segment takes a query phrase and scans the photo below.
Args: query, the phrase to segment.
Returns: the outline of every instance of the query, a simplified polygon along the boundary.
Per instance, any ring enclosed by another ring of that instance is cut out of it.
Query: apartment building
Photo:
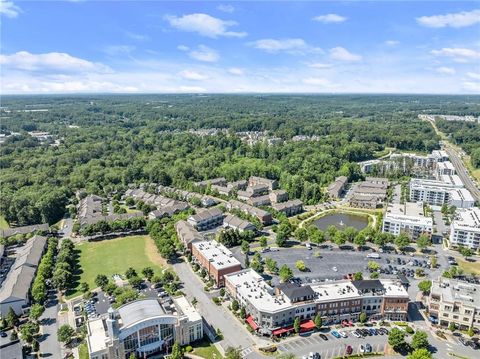
[[[359,183],[355,185],[353,189],[353,193],[349,201],[350,206],[354,207],[365,208],[376,208],[383,203],[387,196],[388,179],[384,178],[372,177],[367,177],[364,181]]]
[[[480,285],[468,283],[457,280],[440,277],[438,280],[432,281],[432,287],[427,302],[430,317],[438,319],[439,324],[443,326],[448,326],[453,322],[458,329],[467,330],[471,327],[480,329]]]
[[[214,185],[223,186],[227,186],[227,180],[223,177],[219,177],[221,178],[215,178],[202,181],[198,182],[195,183],[195,186],[200,189],[204,189],[208,187],[209,185],[213,186]]]
[[[444,161],[442,162],[438,162],[437,165],[437,174],[438,176],[447,175],[455,175],[456,173],[456,171],[454,165],[449,161]]]
[[[230,196],[231,192],[232,192],[232,188],[227,186],[215,185],[211,185],[211,190],[215,191],[222,195],[229,196]]]
[[[214,282],[217,287],[221,287],[224,286],[224,276],[231,273],[237,272],[241,270],[241,263],[233,256],[232,252],[223,245],[214,240],[210,241],[204,241],[194,242],[191,244],[192,252],[192,256],[199,265],[207,271],[208,275]]]
[[[223,225],[226,228],[233,228],[231,229],[237,230],[241,233],[248,231],[256,232],[256,228],[255,225],[248,221],[242,219],[234,215],[228,215],[224,218]]]
[[[245,308],[247,315],[247,323],[255,330],[264,335],[280,335],[294,330],[293,325],[294,320],[298,317],[301,322],[301,330],[312,330],[312,321],[316,314],[320,314],[324,323],[338,323],[345,319],[355,321],[359,319],[360,313],[365,312],[371,319],[406,320],[409,297],[406,290],[399,281],[389,280],[373,280],[353,281],[345,280],[320,283],[302,286],[289,283],[281,284],[275,288],[270,287],[258,273],[251,269],[246,269],[225,276],[225,286],[231,298],[235,299]]]
[[[251,194],[251,197],[255,197],[267,194],[268,193],[270,189],[269,185],[263,183],[259,183],[259,184],[252,185],[247,187],[245,191]]]
[[[348,184],[348,178],[345,176],[341,176],[336,178],[334,182],[329,185],[327,190],[331,198],[336,199],[340,198],[340,197],[343,193],[347,184]]]
[[[259,221],[263,224],[270,224],[272,221],[272,215],[268,212],[262,209],[258,208],[252,206],[236,200],[230,200],[226,205],[227,210],[239,210],[247,214],[258,218]]]
[[[271,200],[269,195],[261,195],[263,196],[256,197],[252,197],[246,202],[249,204],[255,207],[266,206],[270,206],[271,204]]]
[[[297,199],[293,199],[285,202],[273,204],[272,206],[275,210],[283,213],[287,216],[292,216],[297,214],[303,212],[303,203],[301,200]]]
[[[248,184],[249,183],[245,180],[237,180],[239,181],[229,182],[226,186],[232,189],[239,190],[245,190]]]
[[[284,190],[272,190],[269,195],[271,203],[277,203],[284,202],[288,200],[288,193]]]
[[[451,206],[455,206],[457,208],[469,208],[474,207],[475,203],[475,200],[471,193],[465,188],[459,188],[461,189],[457,189],[451,190],[450,194],[449,203]]]
[[[278,188],[278,182],[277,180],[273,180],[261,177],[251,176],[248,181],[248,185],[250,186],[261,185],[267,185],[269,190],[274,190]]]
[[[473,206],[474,200],[470,193],[464,186],[459,176],[455,175],[441,175],[438,180],[424,179],[411,179],[409,184],[410,192],[410,202],[424,202],[431,205],[440,206],[447,204],[454,205],[458,208],[467,208]]]
[[[403,204],[389,204],[383,219],[382,232],[389,233],[397,236],[401,233],[404,233],[408,235],[410,239],[415,240],[422,234],[426,235],[430,237],[433,229],[433,219],[424,215],[423,206],[421,202],[414,203],[410,202],[407,202]]]
[[[464,246],[476,250],[480,250],[480,208],[474,207],[475,208],[458,209],[455,214],[455,219],[451,222],[450,239],[450,246]]]
[[[203,236],[192,226],[188,222],[181,220],[174,224],[178,239],[183,243],[185,247],[191,250],[191,244],[195,241],[199,241],[203,240]]]
[[[192,226],[199,231],[207,230],[218,226],[223,223],[223,216],[224,218],[223,212],[219,209],[215,207],[215,208],[206,209],[200,210],[194,215],[188,217],[187,222]]]

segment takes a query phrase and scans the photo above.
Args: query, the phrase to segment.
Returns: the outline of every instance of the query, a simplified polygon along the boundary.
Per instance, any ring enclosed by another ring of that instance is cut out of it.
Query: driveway
[[[40,344],[40,352],[42,353],[42,357],[58,358],[62,358],[62,351],[59,343],[57,340],[57,332],[59,325],[57,317],[59,308],[58,307],[58,299],[57,294],[50,290],[46,307],[46,308],[39,320],[41,324],[41,330],[42,334],[39,340]]]

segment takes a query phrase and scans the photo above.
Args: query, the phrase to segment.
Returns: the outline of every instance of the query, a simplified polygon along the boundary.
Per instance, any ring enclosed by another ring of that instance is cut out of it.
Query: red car
[[[347,355],[351,355],[353,351],[353,350],[352,346],[348,345],[346,348],[346,353]]]

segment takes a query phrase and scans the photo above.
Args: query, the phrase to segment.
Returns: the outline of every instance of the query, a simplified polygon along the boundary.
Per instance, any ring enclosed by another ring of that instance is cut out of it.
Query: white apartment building
[[[456,173],[456,171],[454,165],[449,161],[445,161],[443,162],[438,162],[437,165],[437,172],[438,176],[447,175],[455,175]]]
[[[412,202],[422,202],[427,203],[430,205],[441,206],[444,204],[454,205],[458,208],[466,208],[470,207],[474,204],[474,200],[469,191],[465,189],[463,183],[458,175],[441,175],[439,180],[423,179],[411,179],[409,187],[410,187],[410,195],[409,200]]]
[[[412,240],[416,240],[420,235],[424,234],[430,237],[433,229],[433,222],[432,218],[424,216],[423,207],[421,202],[412,203],[408,202],[404,204],[389,204],[385,213],[381,232],[390,233],[397,236],[401,233],[406,233]]]
[[[468,330],[471,326],[480,330],[480,285],[463,282],[456,280],[443,278],[441,277],[437,280],[432,281],[432,286],[428,300],[429,315],[434,318],[438,319],[440,325],[447,326],[453,322],[459,329]]]
[[[451,222],[450,245],[453,246],[459,246],[461,245],[476,250],[480,249],[480,208],[473,207],[475,208],[458,209],[455,214],[456,218]]]

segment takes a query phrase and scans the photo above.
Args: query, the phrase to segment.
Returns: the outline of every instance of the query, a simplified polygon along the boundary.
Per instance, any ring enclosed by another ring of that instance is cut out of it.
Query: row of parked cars
[[[382,335],[386,335],[390,332],[387,329],[382,327],[383,328],[359,328],[354,331],[350,333],[357,338],[360,338],[370,336]],[[338,339],[343,338],[347,338],[348,336],[347,332],[343,331],[338,331],[334,330],[330,332],[331,335]],[[328,340],[328,337],[324,334],[320,334],[320,337],[324,340]]]

